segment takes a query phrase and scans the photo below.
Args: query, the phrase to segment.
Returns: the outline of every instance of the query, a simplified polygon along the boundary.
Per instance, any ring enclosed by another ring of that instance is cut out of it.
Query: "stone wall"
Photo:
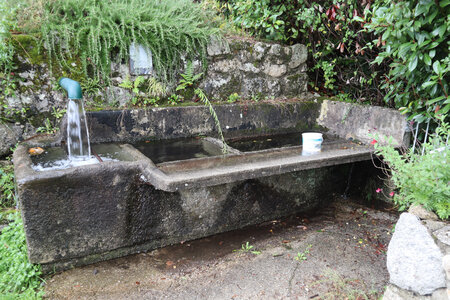
[[[284,46],[240,38],[228,39],[223,41],[212,40],[207,49],[208,59],[207,70],[199,84],[211,99],[218,100],[226,100],[230,94],[235,93],[244,98],[256,98],[261,99],[269,97],[279,98],[296,97],[305,93],[307,80],[306,70],[307,48],[302,45]],[[52,118],[51,113],[53,109],[63,109],[66,105],[66,98],[62,91],[58,89],[57,78],[50,73],[46,60],[41,57],[32,55],[36,50],[37,44],[23,40],[21,44],[26,52],[18,57],[18,71],[16,72],[20,79],[17,83],[19,91],[14,95],[6,97],[5,101],[9,110],[13,110],[15,114],[24,108],[28,109],[25,115],[12,122],[0,123],[0,156],[6,155],[11,147],[20,141],[34,135],[37,127],[43,126],[46,118]],[[111,105],[126,106],[133,96],[129,90],[119,87],[120,83],[131,73],[128,64],[112,64],[112,85],[105,89],[90,88],[90,93],[84,95],[86,101],[95,101]],[[202,65],[200,61],[193,61],[197,72],[202,72]],[[72,67],[81,69],[80,62],[74,61]],[[85,92],[89,87],[89,81],[85,81]],[[180,73],[184,72],[185,66],[180,68]],[[130,76],[130,80],[134,80],[135,76]],[[7,112],[3,108],[2,115]]]
[[[208,63],[207,74],[200,86],[210,95],[215,98],[223,99],[232,93],[236,92],[241,96],[246,98],[255,97],[296,97],[306,92],[307,77],[306,72],[307,49],[304,45],[298,44],[291,46],[282,46],[278,44],[271,44],[246,40],[231,40],[227,42],[213,41],[208,47]]]

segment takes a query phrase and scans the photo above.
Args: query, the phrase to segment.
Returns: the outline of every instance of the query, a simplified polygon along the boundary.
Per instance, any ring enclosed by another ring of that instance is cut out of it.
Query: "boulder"
[[[387,266],[390,276],[390,282],[401,288],[412,291],[421,295],[426,295],[431,294],[436,290],[440,288],[446,287],[446,283],[444,271],[442,264],[443,255],[426,228],[417,217],[409,213],[403,213],[400,217],[395,228],[395,231],[388,247],[387,258]]]

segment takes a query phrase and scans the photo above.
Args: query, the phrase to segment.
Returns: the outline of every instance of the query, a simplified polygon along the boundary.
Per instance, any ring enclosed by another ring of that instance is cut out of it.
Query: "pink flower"
[[[373,139],[370,144],[372,145],[376,145],[374,144],[378,143],[378,141],[374,139]]]
[[[377,188],[376,191],[376,193],[378,193],[382,192],[382,189],[381,188]]]
[[[389,196],[392,197],[395,195],[395,192],[393,191],[389,193]]]

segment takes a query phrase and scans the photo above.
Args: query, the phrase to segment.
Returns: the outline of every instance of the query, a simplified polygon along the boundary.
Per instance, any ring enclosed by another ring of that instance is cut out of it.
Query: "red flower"
[[[376,193],[378,193],[382,192],[382,189],[381,188],[377,188],[376,191]]]
[[[389,196],[392,197],[395,195],[395,191],[394,193],[393,191],[389,193]]]
[[[373,139],[370,144],[372,145],[376,145],[374,144],[378,143],[378,141],[374,139]]]

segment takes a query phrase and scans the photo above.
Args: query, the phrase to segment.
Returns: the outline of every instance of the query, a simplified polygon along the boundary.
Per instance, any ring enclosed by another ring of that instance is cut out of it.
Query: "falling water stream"
[[[96,155],[95,157],[91,155],[91,150],[88,130],[86,116],[82,99],[69,99],[67,110],[67,154],[60,148],[46,149],[45,153],[39,156],[33,158],[33,169],[39,171],[63,169],[80,166],[94,164],[105,161],[115,161],[119,160],[114,157],[117,151],[102,152],[102,157]]]
[[[89,134],[87,126],[86,116],[82,99],[70,99],[68,103],[67,116],[67,140],[68,152],[69,160],[73,161],[76,160],[87,160],[91,159],[91,151],[90,147]]]

